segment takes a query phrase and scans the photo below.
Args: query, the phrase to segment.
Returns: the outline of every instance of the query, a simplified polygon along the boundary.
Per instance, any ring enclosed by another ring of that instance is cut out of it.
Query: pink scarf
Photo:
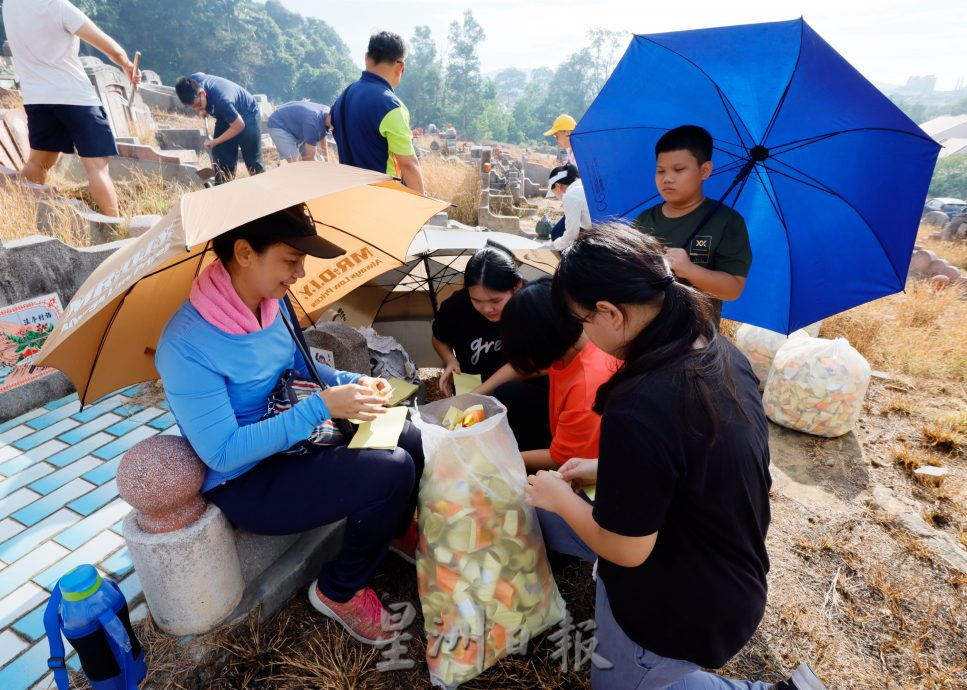
[[[257,332],[273,324],[278,314],[279,306],[278,299],[263,299],[260,306],[261,324],[237,293],[231,281],[231,277],[220,261],[216,260],[204,269],[193,282],[188,300],[210,324],[227,333],[235,335],[242,335]]]

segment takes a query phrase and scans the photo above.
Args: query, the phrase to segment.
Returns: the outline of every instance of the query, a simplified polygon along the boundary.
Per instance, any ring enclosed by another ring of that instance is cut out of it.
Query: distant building
[[[963,115],[947,115],[936,117],[920,125],[922,130],[943,146],[939,155],[941,159],[959,153],[967,153],[967,114]]]
[[[936,77],[933,74],[924,76],[909,76],[906,85],[896,90],[907,95],[911,95],[928,96],[934,92],[936,84]]]

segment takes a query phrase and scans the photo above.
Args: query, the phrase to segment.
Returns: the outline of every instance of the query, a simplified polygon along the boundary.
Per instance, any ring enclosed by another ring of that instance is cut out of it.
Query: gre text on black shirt
[[[506,362],[501,351],[500,327],[499,322],[491,322],[478,312],[473,306],[467,289],[462,289],[443,302],[432,325],[433,336],[451,347],[456,355],[462,373],[480,374],[482,380],[486,380]]]

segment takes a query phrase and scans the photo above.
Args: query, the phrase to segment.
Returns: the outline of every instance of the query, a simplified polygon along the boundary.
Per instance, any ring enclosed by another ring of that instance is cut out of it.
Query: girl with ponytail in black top
[[[602,414],[598,463],[569,462],[560,468],[564,479],[543,471],[528,478],[528,503],[560,516],[543,531],[549,548],[578,539],[599,558],[595,617],[598,661],[590,669],[593,689],[729,689],[764,690],[772,684],[729,680],[700,669],[721,667],[749,641],[765,610],[769,562],[764,541],[770,520],[768,431],[756,379],[746,359],[717,332],[709,299],[694,289],[675,281],[664,260],[660,242],[624,225],[604,225],[586,231],[562,257],[553,285],[555,303],[563,318],[577,319],[592,343],[625,363],[598,391],[594,409]],[[810,689],[824,687],[805,665],[779,687]],[[596,500],[592,506],[571,489],[569,478],[597,481]]]

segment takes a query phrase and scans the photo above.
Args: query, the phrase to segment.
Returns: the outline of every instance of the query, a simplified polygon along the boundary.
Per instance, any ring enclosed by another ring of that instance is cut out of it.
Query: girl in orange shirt
[[[508,363],[519,376],[531,376],[546,372],[549,380],[550,445],[546,448],[524,450],[522,454],[528,472],[535,472],[542,469],[555,469],[572,458],[597,458],[600,429],[600,417],[592,408],[598,388],[614,374],[620,362],[598,348],[585,336],[579,323],[558,317],[551,302],[551,279],[543,278],[521,287],[505,306],[500,326],[503,352]],[[541,415],[535,414],[535,423],[540,423]]]

